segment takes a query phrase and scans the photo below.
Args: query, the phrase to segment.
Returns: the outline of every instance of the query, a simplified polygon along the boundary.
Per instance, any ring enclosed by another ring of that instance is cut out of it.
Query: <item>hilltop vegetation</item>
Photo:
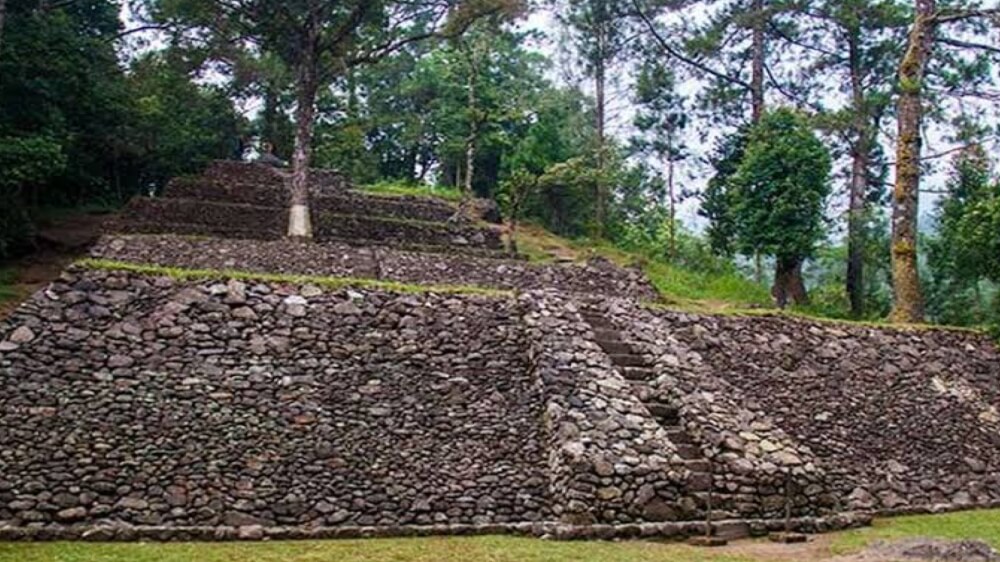
[[[284,4],[253,0],[222,3],[151,0],[130,3],[125,18],[116,0],[43,4],[23,0],[6,0],[0,54],[0,260],[32,251],[37,220],[51,207],[117,206],[136,194],[156,193],[174,176],[199,172],[211,159],[260,157],[289,164],[292,203],[308,209],[308,166],[337,168],[368,189],[385,194],[491,198],[505,211],[513,229],[521,219],[600,254],[644,262],[647,273],[668,298],[754,308],[773,303],[828,317],[980,326],[1000,323],[999,191],[987,101],[996,75],[995,9],[967,0],[949,2],[943,12],[897,0],[812,1],[794,5],[764,0],[746,6],[713,0],[672,3],[589,0],[473,0],[327,3],[306,0],[302,10],[284,11]],[[918,193],[934,194],[935,209],[920,211]],[[921,152],[921,132],[929,139],[948,143]],[[704,21],[689,21],[682,9],[708,14]],[[290,232],[310,236],[299,217]],[[905,48],[922,37],[930,38],[923,49]]]

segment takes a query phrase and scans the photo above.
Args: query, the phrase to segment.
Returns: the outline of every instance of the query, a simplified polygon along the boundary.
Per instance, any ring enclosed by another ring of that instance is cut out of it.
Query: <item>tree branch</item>
[[[633,4],[636,12],[647,28],[652,36],[660,46],[668,55],[677,59],[686,64],[706,73],[747,90],[751,90],[751,85],[747,82],[739,78],[718,71],[696,60],[685,55],[672,47],[658,31],[653,22],[643,10],[639,3],[639,0],[633,0]]]
[[[940,11],[932,17],[933,23],[942,24],[957,22],[977,18],[993,18],[1000,17],[1000,8],[992,8],[994,9],[976,10],[969,10],[952,12]]]
[[[947,37],[941,37],[936,40],[941,43],[960,48],[983,50],[998,54],[1000,54],[1000,47],[984,44],[960,40]]]

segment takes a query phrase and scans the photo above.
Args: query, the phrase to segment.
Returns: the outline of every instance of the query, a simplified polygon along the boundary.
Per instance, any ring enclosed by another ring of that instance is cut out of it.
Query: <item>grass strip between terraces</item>
[[[764,540],[736,542],[717,550],[707,550],[676,543],[632,541],[618,542],[585,541],[564,542],[497,536],[246,543],[122,543],[118,544],[75,542],[27,543],[0,543],[0,562],[366,562],[463,562],[471,560],[494,562],[787,562],[791,560],[823,561],[858,552],[877,541],[892,541],[914,537],[954,540],[982,540],[995,548],[1000,547],[1000,510],[981,510],[934,515],[922,515],[876,520],[873,527],[817,536],[800,552],[796,546],[770,545]]]
[[[435,188],[398,182],[379,182],[381,183],[368,184],[359,186],[360,190],[369,193],[396,197],[409,196],[425,198],[436,198],[451,202],[456,202],[462,200],[462,194],[458,190],[450,188]]]
[[[351,214],[328,212],[321,212],[319,216],[321,220],[326,219],[357,220],[395,224],[410,226],[417,226],[440,231],[451,232],[455,228],[453,224],[445,222],[415,219],[383,215]],[[480,221],[476,221],[462,226],[467,226],[480,229],[487,229],[490,227]]]
[[[498,297],[512,297],[515,293],[511,291],[471,286],[441,285],[423,285],[359,278],[318,276],[272,273],[263,273],[224,269],[192,269],[160,266],[91,258],[75,261],[75,265],[94,270],[123,271],[145,275],[169,277],[180,280],[200,280],[237,279],[243,281],[254,281],[305,285],[310,284],[330,289],[354,288],[380,290],[390,292],[417,294],[433,293]]]

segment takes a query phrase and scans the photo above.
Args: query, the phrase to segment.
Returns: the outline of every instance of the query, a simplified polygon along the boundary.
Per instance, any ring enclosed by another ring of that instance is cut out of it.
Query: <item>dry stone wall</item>
[[[677,405],[683,424],[704,458],[712,463],[714,505],[717,517],[750,518],[782,518],[788,513],[804,516],[826,515],[836,511],[840,505],[833,482],[841,474],[828,474],[820,459],[808,446],[799,442],[776,422],[762,406],[722,376],[699,354],[673,336],[674,324],[643,308],[637,308],[625,300],[592,301],[589,306],[614,319],[629,341],[647,356],[658,377],[642,386],[638,393],[661,396],[660,400]]]
[[[133,263],[199,269],[219,268],[264,273],[279,273],[376,279],[425,285],[475,286],[509,290],[542,290],[557,287],[563,292],[600,294],[612,296],[630,296],[636,299],[653,301],[659,296],[639,270],[622,268],[607,263],[538,265],[518,260],[412,252],[387,248],[368,248],[338,243],[306,244],[284,240],[256,241],[217,239],[162,235],[116,235],[103,237],[91,251],[93,257]]]
[[[685,476],[671,462],[677,451],[622,377],[592,340],[593,335],[570,300],[553,293],[530,293],[521,298],[530,307],[525,321],[530,337],[534,373],[542,386],[546,401],[545,420],[548,438],[548,466],[554,513],[562,522],[577,524],[606,524],[669,520],[677,517],[672,508],[679,499],[679,484]]]
[[[156,233],[222,237],[226,238],[267,240],[281,238],[287,231],[287,213],[281,208],[238,204],[214,203],[192,199],[134,198],[107,227],[108,231],[122,233]]]
[[[664,312],[657,313],[663,330],[690,349],[730,389],[726,393],[763,412],[797,442],[807,447],[818,466],[826,467],[843,509],[872,509],[891,512],[919,511],[996,504],[1000,499],[1000,355],[992,341],[979,334],[939,330],[903,330],[811,322],[786,318],[714,317]]]
[[[182,282],[127,273],[73,269],[0,324],[0,520],[16,526],[110,523],[167,526],[382,526],[524,522],[549,520],[541,396],[530,370],[520,304],[509,299],[353,291],[326,292],[316,287],[229,281]]]
[[[284,236],[287,231],[288,209],[287,173],[264,165],[220,161],[212,164],[201,177],[174,178],[167,187],[162,198],[135,198],[125,207],[117,218],[109,223],[107,231],[115,233],[178,234],[242,239],[271,240]],[[501,254],[504,248],[499,230],[472,221],[450,203],[434,198],[378,196],[351,190],[343,177],[334,171],[312,170],[311,174],[312,214],[315,238],[319,241],[340,241],[362,246],[381,245],[425,250],[470,253]]]

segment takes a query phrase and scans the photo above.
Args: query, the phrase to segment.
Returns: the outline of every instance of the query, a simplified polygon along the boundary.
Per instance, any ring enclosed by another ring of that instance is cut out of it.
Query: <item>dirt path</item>
[[[99,237],[103,222],[107,219],[106,215],[81,214],[61,217],[56,221],[41,225],[36,236],[37,250],[33,253],[2,265],[6,269],[11,269],[15,273],[11,289],[14,297],[0,302],[0,318],[6,317],[13,310],[26,298],[39,289],[57,278],[65,267],[77,259],[85,255],[89,246]]]

